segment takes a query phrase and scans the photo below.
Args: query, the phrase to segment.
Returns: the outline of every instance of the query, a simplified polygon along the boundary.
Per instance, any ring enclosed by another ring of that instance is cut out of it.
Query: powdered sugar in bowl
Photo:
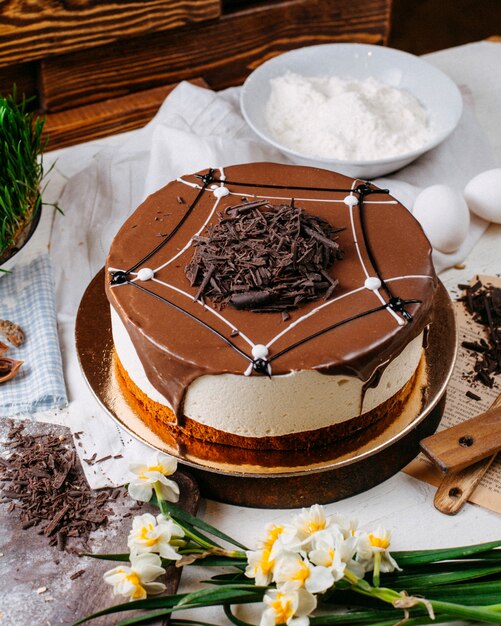
[[[277,148],[295,163],[331,169],[356,177],[371,178],[398,170],[440,143],[454,130],[461,116],[463,100],[455,83],[439,70],[416,56],[390,48],[361,44],[327,44],[297,49],[269,60],[254,71],[245,82],[241,95],[242,112],[249,125],[261,138]]]

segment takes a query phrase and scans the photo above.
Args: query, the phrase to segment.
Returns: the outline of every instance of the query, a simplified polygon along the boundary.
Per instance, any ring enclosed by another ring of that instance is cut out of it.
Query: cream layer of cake
[[[279,436],[318,429],[341,423],[371,411],[399,392],[414,375],[421,359],[423,348],[423,332],[406,346],[385,368],[377,386],[366,388],[360,378],[343,375],[326,375],[314,370],[296,371],[283,375],[275,375],[271,379],[263,377],[251,377],[235,374],[203,375],[192,382],[186,389],[183,414],[201,424],[229,434],[255,438]],[[156,389],[149,380],[135,348],[123,323],[117,313],[111,308],[113,337],[115,349],[122,365],[135,385],[152,401],[172,409],[171,405],[165,396]]]

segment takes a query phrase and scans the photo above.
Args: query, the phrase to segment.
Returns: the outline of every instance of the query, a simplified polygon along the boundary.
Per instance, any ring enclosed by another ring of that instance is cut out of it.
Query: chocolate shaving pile
[[[490,285],[483,285],[479,280],[472,286],[461,284],[459,288],[465,290],[465,295],[458,300],[464,302],[467,309],[472,316],[474,321],[482,325],[486,329],[487,340],[481,339],[477,342],[463,341],[461,346],[475,353],[477,357],[474,367],[474,379],[491,389],[495,382],[493,375],[501,374],[501,289]]]
[[[219,309],[229,304],[235,308],[261,312],[285,312],[296,308],[302,303],[324,297],[327,301],[339,283],[326,272],[335,261],[343,258],[343,252],[334,235],[343,229],[334,227],[319,217],[310,215],[292,204],[271,205],[266,199],[229,206],[218,216],[219,222],[208,227],[205,235],[194,239],[195,252],[185,271],[191,285],[199,287],[195,299],[209,298]]]
[[[5,481],[1,489],[2,503],[7,504],[9,513],[16,510],[23,529],[39,527],[38,534],[47,536],[49,544],[65,550],[67,538],[78,538],[85,544],[91,532],[102,526],[107,525],[109,511],[104,504],[115,497],[113,490],[101,490],[97,495],[90,489],[80,468],[74,448],[65,445],[65,438],[52,435],[29,435],[23,433],[24,425],[13,427],[7,435],[8,441],[3,445],[11,452],[8,459],[0,458],[0,480]]]

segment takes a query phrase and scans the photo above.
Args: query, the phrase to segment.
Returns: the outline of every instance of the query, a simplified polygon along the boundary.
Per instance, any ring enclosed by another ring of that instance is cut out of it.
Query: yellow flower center
[[[309,577],[310,573],[308,568],[305,562],[297,560],[298,568],[294,573],[291,579],[298,581],[302,584],[304,584],[305,580]]]
[[[141,581],[138,575],[134,572],[125,576],[125,579],[135,587],[133,594],[130,597],[134,599],[139,598],[144,594],[144,590],[141,585]]]
[[[386,538],[378,537],[370,533],[368,537],[371,545],[375,547],[383,549],[387,549],[390,545],[390,541]]]
[[[310,520],[306,523],[304,528],[305,532],[309,535],[313,534],[318,531],[321,530],[325,529],[326,525],[326,520],[319,519],[321,520]]]
[[[138,478],[142,480],[148,480],[152,478],[147,475],[148,472],[159,472],[165,475],[165,469],[159,464],[147,467],[145,471],[138,475]]]
[[[328,552],[329,557],[328,566],[331,566],[334,560],[335,554],[335,550],[331,548]]]
[[[148,538],[148,533],[153,530],[153,526],[151,523],[142,527],[138,535],[138,539],[142,541],[146,546],[150,547],[156,544],[159,540],[149,537]]]
[[[282,593],[278,593],[275,601],[271,605],[275,613],[275,624],[284,624],[292,616],[293,612],[292,602],[291,599]]]
[[[148,473],[149,472],[152,472],[157,471],[163,474],[164,473],[164,469],[161,464],[156,464],[158,465],[151,466],[147,468]]]
[[[261,569],[264,574],[269,574],[273,568],[274,562],[275,561],[270,559],[270,550],[264,548],[262,557],[260,562],[259,565]]]
[[[270,529],[263,544],[264,549],[270,551],[278,538],[283,532],[284,529],[282,525],[273,525]]]

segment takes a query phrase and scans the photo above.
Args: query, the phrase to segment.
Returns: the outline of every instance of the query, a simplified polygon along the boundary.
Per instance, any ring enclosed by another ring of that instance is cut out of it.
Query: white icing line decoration
[[[306,319],[317,313],[317,312],[341,299],[350,296],[367,288],[363,286],[353,290],[330,300],[322,304],[296,320],[290,323],[288,327],[283,330],[269,341],[266,345],[268,348],[293,328]],[[385,279],[385,282],[392,282],[402,280],[415,278],[418,279],[428,279],[433,280],[433,277],[428,275],[407,275]]]
[[[191,246],[193,239],[201,234],[201,233],[210,221],[216,210],[221,198],[216,195],[216,200],[207,218],[199,230],[193,235],[185,246],[175,255],[170,259],[155,269],[154,272],[156,273],[170,264],[180,256]],[[217,188],[214,192],[214,196],[216,193],[220,188]]]
[[[377,277],[369,277],[365,280],[364,287],[367,289],[372,291],[377,290],[381,288],[382,284],[381,280]]]
[[[233,331],[237,331],[242,339],[247,342],[252,349],[255,345],[245,334],[238,329],[222,315],[217,311],[211,307],[205,304],[199,300],[194,300],[193,294],[190,294],[182,290],[175,286],[158,279],[159,278],[153,278],[153,281],[175,291],[180,294],[186,296],[190,301],[198,304],[202,307],[207,311],[212,314],[219,319],[224,323]]]
[[[140,281],[146,281],[150,280],[154,277],[155,273],[152,269],[144,267],[140,269],[137,273],[137,279]]]

